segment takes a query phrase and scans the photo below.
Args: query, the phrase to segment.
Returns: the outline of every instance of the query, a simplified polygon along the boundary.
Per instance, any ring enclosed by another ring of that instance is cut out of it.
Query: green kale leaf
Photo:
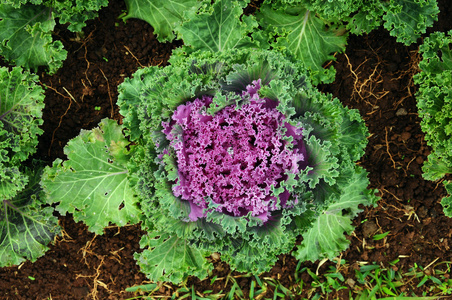
[[[385,28],[390,31],[390,35],[396,37],[398,42],[401,42],[408,45],[415,43],[421,34],[425,33],[427,28],[432,26],[434,21],[438,19],[439,8],[438,8],[436,0],[391,0],[385,7],[385,14],[383,15],[384,25]]]
[[[62,62],[66,59],[67,51],[63,49],[63,44],[59,41],[53,41],[51,34],[55,24],[50,7],[27,4],[18,9],[6,4],[0,4],[0,40],[2,41],[0,45],[0,54],[17,65],[36,71],[40,65],[49,67],[49,74],[53,74],[62,66]]]
[[[327,82],[333,78],[334,71],[332,67],[327,70],[322,67],[324,63],[335,59],[333,55],[336,52],[344,52],[347,38],[347,33],[344,26],[328,23],[316,16],[315,12],[307,9],[301,6],[293,6],[286,8],[281,8],[269,5],[264,5],[260,10],[257,16],[259,23],[265,30],[267,36],[272,40],[276,40],[276,42],[270,42],[271,46],[276,49],[286,49],[307,68],[311,70],[313,79],[318,77],[320,81]]]
[[[195,10],[201,5],[202,1],[196,0],[136,0],[125,0],[127,7],[127,15],[121,19],[126,20],[132,18],[140,19],[147,22],[154,28],[154,32],[157,36],[157,39],[161,42],[173,41],[175,37],[174,31],[177,25],[182,22],[187,11],[191,10]]]
[[[26,259],[30,260],[33,262],[47,251],[49,242],[53,241],[54,237],[60,230],[58,224],[58,220],[53,214],[53,207],[45,206],[45,202],[39,182],[42,172],[42,168],[35,164],[33,170],[29,169],[24,170],[21,174],[29,182],[12,198],[7,199],[3,198],[0,209],[0,267],[18,265]],[[0,178],[3,184],[4,177]],[[5,169],[0,169],[3,173]]]
[[[423,177],[428,180],[439,180],[452,173],[452,64],[452,52],[451,48],[452,40],[452,30],[447,33],[441,32],[435,32],[425,39],[419,50],[422,55],[422,59],[419,63],[420,72],[414,76],[414,82],[419,85],[419,89],[416,95],[417,104],[421,121],[421,128],[425,135],[425,139],[432,150],[422,168],[423,172]],[[452,217],[451,200],[450,196],[442,199],[442,203],[446,216]],[[446,190],[450,195],[451,187],[450,182],[445,181]]]
[[[79,136],[70,141],[64,150],[69,160],[63,162],[59,159],[55,160],[52,167],[46,167],[42,179],[42,185],[47,197],[48,204],[58,203],[56,210],[64,215],[68,212],[73,214],[75,220],[84,222],[95,234],[102,234],[104,228],[111,223],[121,226],[138,222],[141,213],[137,206],[137,198],[129,186],[127,165],[132,153],[127,149],[129,143],[122,134],[122,127],[112,120],[104,119],[99,125],[99,127],[89,131],[83,129]]]
[[[42,131],[39,127],[42,123],[42,114],[44,91],[38,84],[38,76],[30,74],[19,67],[14,68],[10,71],[3,66],[0,70],[0,206],[0,266],[16,265],[27,259],[34,261],[48,249],[47,245],[53,238],[58,231],[57,220],[52,214],[53,209],[49,207],[44,207],[45,202],[39,184],[39,178],[42,172],[42,165],[37,162],[33,163],[28,161],[29,156],[35,152],[38,138]]]

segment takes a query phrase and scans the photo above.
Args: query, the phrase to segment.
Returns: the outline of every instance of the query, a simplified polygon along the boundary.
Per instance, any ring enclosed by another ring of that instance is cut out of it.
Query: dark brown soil
[[[356,231],[350,236],[351,246],[340,256],[348,263],[341,268],[343,276],[352,278],[360,262],[377,263],[387,268],[394,259],[400,260],[396,265],[397,270],[406,271],[414,265],[426,266],[434,262],[449,261],[452,242],[452,220],[444,216],[440,202],[445,193],[441,184],[423,180],[421,167],[430,151],[420,127],[414,94],[416,90],[411,77],[418,71],[417,64],[420,58],[417,52],[417,45],[406,47],[398,43],[384,30],[378,30],[367,36],[350,36],[346,53],[337,55],[337,61],[333,63],[337,71],[336,82],[319,87],[325,92],[330,92],[348,106],[358,109],[365,120],[371,134],[365,156],[359,162],[368,170],[372,188],[378,189],[381,198],[377,207],[365,208],[355,221]],[[62,41],[69,54],[63,68],[52,77],[41,73],[41,84],[47,87],[43,129],[45,133],[40,139],[37,156],[50,162],[59,157],[64,159],[63,148],[67,141],[77,135],[81,129],[94,128],[103,117],[121,119],[116,104],[118,85],[140,67],[152,65],[164,66],[173,48],[181,44],[161,44],[156,41],[151,26],[139,20],[128,20],[126,25],[117,18],[125,8],[123,1],[112,1],[111,5],[100,12],[100,16],[84,29],[84,36],[78,36],[59,26],[55,36]],[[139,241],[142,234],[139,226],[108,228],[103,236],[97,236],[88,232],[83,224],[73,222],[71,216],[59,217],[65,234],[57,238],[48,253],[34,263],[26,262],[19,266],[0,269],[0,299],[126,299],[135,295],[124,291],[127,287],[147,283],[145,276],[140,272],[132,255],[139,250]],[[201,292],[206,290],[227,293],[233,283],[219,279],[211,286],[213,276],[226,277],[230,271],[226,264],[217,262],[214,274],[203,282],[191,277],[187,286]],[[272,271],[261,276],[276,278],[286,287],[294,286],[294,272],[298,262],[289,255],[283,255]],[[437,30],[446,31],[452,29],[452,9],[448,0],[439,1],[441,13],[440,19],[430,31]],[[239,285],[246,294],[252,279],[234,274]],[[176,287],[169,284],[161,284],[158,294],[171,296]],[[424,291],[429,295],[428,286],[412,290],[420,297]],[[389,232],[385,239],[374,241],[372,235]],[[339,299],[348,299],[348,290],[334,296]],[[314,271],[318,264],[304,263],[300,267],[307,267]],[[303,273],[307,289],[313,280]],[[319,269],[321,274],[331,263],[327,263]],[[264,296],[272,297],[271,291]],[[309,297],[304,291],[302,297]]]

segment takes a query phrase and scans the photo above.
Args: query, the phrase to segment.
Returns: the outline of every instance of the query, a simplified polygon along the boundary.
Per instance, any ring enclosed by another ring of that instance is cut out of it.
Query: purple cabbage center
[[[194,221],[205,216],[209,200],[217,211],[233,216],[245,216],[249,214],[266,222],[271,216],[271,211],[286,207],[291,196],[287,189],[277,196],[273,195],[272,186],[278,188],[288,177],[289,173],[296,174],[307,166],[306,150],[302,138],[302,129],[286,122],[286,117],[276,109],[278,102],[258,96],[261,82],[257,80],[247,87],[242,96],[251,99],[237,110],[235,105],[227,106],[212,116],[205,111],[212,102],[212,96],[205,96],[179,106],[174,113],[169,123],[163,122],[164,132],[176,154],[177,160],[178,178],[173,187],[174,195],[190,202],[191,211],[189,218]],[[290,143],[286,138],[290,136],[294,139]]]

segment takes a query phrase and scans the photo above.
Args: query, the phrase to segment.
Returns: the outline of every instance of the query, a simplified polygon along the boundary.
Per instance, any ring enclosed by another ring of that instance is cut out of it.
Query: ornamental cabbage
[[[272,187],[279,187],[281,183],[287,179],[287,173],[298,174],[299,169],[307,167],[306,151],[302,139],[302,129],[285,122],[285,116],[276,109],[277,102],[267,99],[261,99],[258,94],[260,79],[247,87],[241,96],[249,98],[249,102],[238,109],[233,105],[228,106],[213,115],[208,114],[206,109],[212,102],[212,97],[206,96],[178,106],[169,123],[163,122],[164,132],[177,158],[178,177],[173,188],[173,194],[190,203],[191,211],[189,217],[192,222],[207,215],[202,211],[208,208],[206,198],[216,205],[216,211],[238,217],[249,215],[267,221],[271,216],[270,211],[277,210],[278,206],[287,207],[287,201],[290,195],[287,190],[278,195],[273,195]],[[288,136],[293,138],[292,143],[285,140]]]
[[[235,270],[258,273],[269,270],[276,261],[279,254],[290,253],[301,234],[303,241],[292,253],[300,260],[314,260],[334,257],[348,246],[348,241],[344,235],[353,232],[352,220],[360,210],[359,205],[373,205],[377,199],[373,190],[368,190],[367,172],[355,163],[364,153],[368,132],[358,112],[344,107],[339,100],[321,93],[311,85],[305,70],[281,54],[257,49],[232,49],[221,53],[197,52],[164,68],[150,67],[139,70],[119,87],[119,103],[126,134],[133,143],[133,156],[128,166],[130,182],[138,195],[143,216],[142,225],[147,232],[140,244],[144,251],[135,255],[143,271],[151,280],[179,282],[189,275],[205,278],[212,266],[207,258],[215,251]]]
[[[353,232],[352,220],[361,210],[358,205],[374,205],[377,199],[374,191],[368,189],[367,171],[355,163],[364,153],[368,132],[359,113],[342,105],[339,100],[318,91],[311,83],[306,70],[287,56],[272,51],[253,49],[226,49],[221,52],[198,51],[172,61],[167,67],[148,67],[139,70],[120,85],[118,102],[123,119],[122,126],[111,120],[103,120],[98,128],[83,132],[65,146],[68,161],[55,160],[52,167],[46,167],[41,182],[49,204],[57,204],[56,209],[62,214],[69,212],[99,235],[109,223],[122,225],[140,222],[146,233],[139,244],[144,251],[134,254],[143,272],[153,281],[181,282],[190,274],[204,279],[212,268],[209,257],[216,251],[236,271],[260,273],[269,270],[281,254],[291,253],[301,261],[333,258],[350,244],[345,235]],[[294,248],[300,236],[303,241]]]

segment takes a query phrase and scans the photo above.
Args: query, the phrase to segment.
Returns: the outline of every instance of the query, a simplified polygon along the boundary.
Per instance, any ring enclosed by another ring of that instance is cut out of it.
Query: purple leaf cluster
[[[209,115],[206,111],[213,100],[211,96],[205,96],[178,106],[170,122],[163,122],[164,132],[176,154],[177,160],[178,178],[173,186],[174,195],[190,202],[191,212],[189,216],[192,222],[206,215],[206,210],[212,209],[233,216],[251,216],[260,218],[265,223],[271,216],[271,211],[286,207],[291,194],[285,187],[279,195],[273,194],[272,187],[279,188],[282,182],[286,181],[289,173],[296,174],[307,166],[306,150],[303,141],[302,128],[291,125],[283,114],[276,109],[278,102],[258,96],[261,80],[256,80],[242,92],[242,97],[249,100],[239,108],[234,105],[227,106],[214,115]],[[296,203],[297,199],[292,199]]]

